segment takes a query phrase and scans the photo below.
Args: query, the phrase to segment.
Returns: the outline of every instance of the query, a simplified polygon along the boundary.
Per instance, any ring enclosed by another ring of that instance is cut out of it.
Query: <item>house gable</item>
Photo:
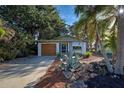
[[[48,43],[53,42],[86,42],[81,40],[80,40],[74,37],[67,35],[63,36],[60,36],[50,40],[38,40],[38,42],[42,43],[46,42],[46,43],[50,42]]]
[[[54,40],[67,41],[81,41],[79,40],[74,37],[67,35],[63,36],[60,36],[53,39]]]

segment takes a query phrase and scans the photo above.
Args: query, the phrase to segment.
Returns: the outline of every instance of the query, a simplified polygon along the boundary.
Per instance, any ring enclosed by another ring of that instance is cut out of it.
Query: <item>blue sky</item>
[[[66,24],[71,25],[78,20],[78,18],[74,13],[74,7],[76,6],[70,5],[58,5],[54,7],[58,8],[57,9],[59,13],[59,14],[63,20],[64,20]]]

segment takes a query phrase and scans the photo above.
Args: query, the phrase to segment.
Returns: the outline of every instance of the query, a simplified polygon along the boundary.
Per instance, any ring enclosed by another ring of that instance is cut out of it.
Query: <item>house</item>
[[[72,51],[76,53],[84,54],[86,51],[86,42],[84,41],[79,40],[71,36],[67,35],[63,36],[61,36],[56,38],[52,40],[38,40],[38,56],[55,56],[56,54],[61,52],[64,53],[72,52]]]

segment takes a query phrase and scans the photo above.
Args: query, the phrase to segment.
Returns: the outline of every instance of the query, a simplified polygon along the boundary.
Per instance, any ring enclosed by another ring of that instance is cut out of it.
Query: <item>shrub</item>
[[[0,37],[4,36],[5,34],[5,30],[4,29],[0,27]]]
[[[62,53],[58,52],[57,54],[57,58],[60,59],[62,57]]]
[[[34,44],[32,39],[28,38],[24,37],[26,36],[21,37],[23,36],[18,36],[18,33],[17,36],[13,37],[10,41],[6,42],[4,42],[0,41],[0,59],[3,59],[4,61],[14,59],[18,57],[23,57],[31,55],[33,52],[35,55],[35,51],[33,51],[34,47],[34,45],[32,44]]]
[[[92,54],[92,53],[88,51],[88,53],[87,51],[84,55],[84,58],[89,58]]]
[[[76,53],[77,57],[79,58],[83,57],[83,54],[79,53]]]

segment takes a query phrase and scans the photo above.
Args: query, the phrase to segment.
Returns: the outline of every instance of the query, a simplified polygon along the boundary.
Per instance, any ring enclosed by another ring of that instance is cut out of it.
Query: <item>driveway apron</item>
[[[1,65],[0,66],[0,88],[16,88],[31,87],[37,82],[40,77],[44,75],[48,68],[51,64],[54,61],[55,57],[48,56],[42,57],[33,56],[33,57],[20,58],[13,60],[7,62]]]

